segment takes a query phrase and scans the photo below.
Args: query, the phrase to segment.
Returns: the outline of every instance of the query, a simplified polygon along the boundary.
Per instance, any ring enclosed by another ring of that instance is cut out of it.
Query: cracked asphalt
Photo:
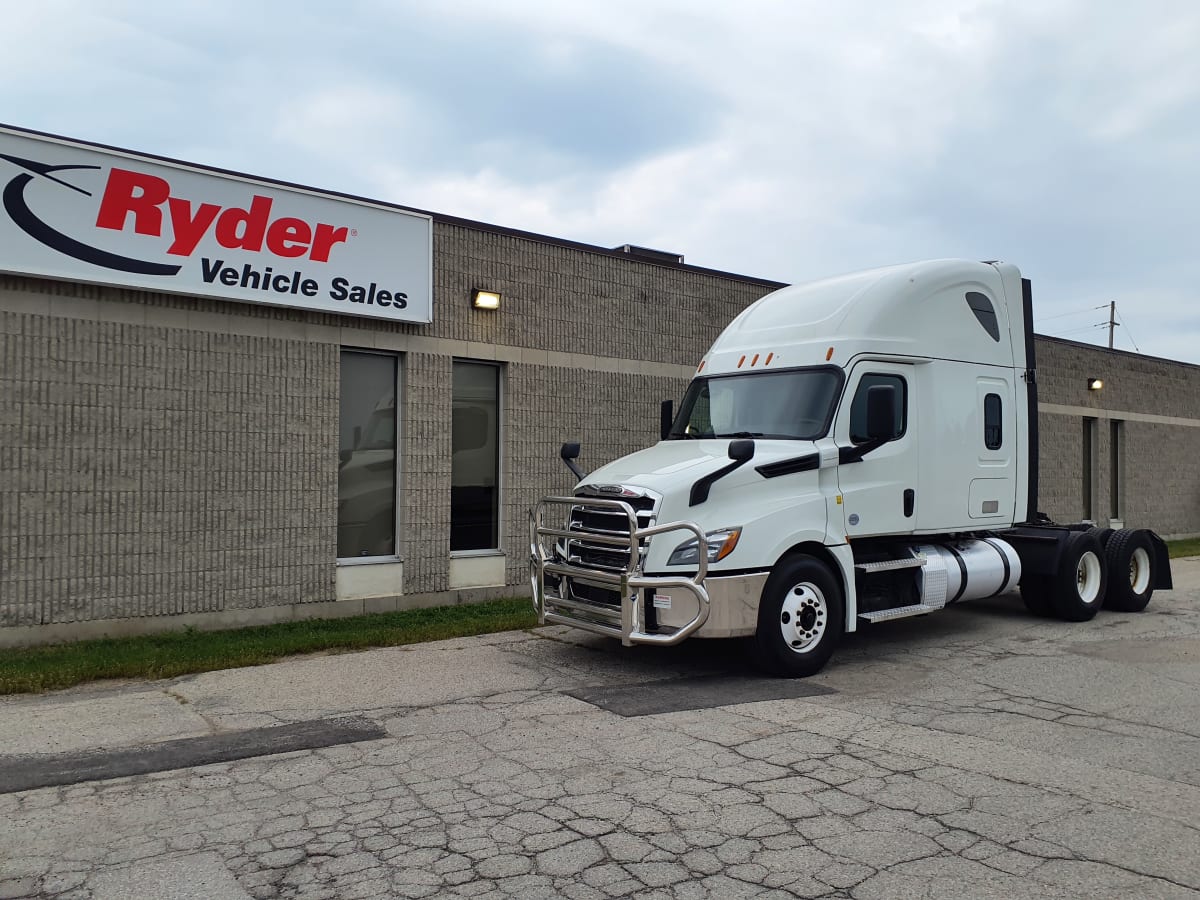
[[[817,681],[828,693],[622,718],[565,692],[657,684],[666,695],[693,676],[736,679],[746,672],[740,645],[694,641],[676,649],[627,648],[560,627],[325,657],[148,683],[111,683],[41,696],[0,699],[0,765],[35,755],[109,751],[330,717],[360,715],[387,730],[384,738],[141,775],[0,794],[0,897],[367,898],[371,897],[574,898],[828,897],[877,898],[1200,898],[1200,558],[1174,561],[1177,590],[1158,594],[1145,614],[1103,613],[1090,624],[1032,619],[1013,595],[956,607],[937,615],[877,625],[849,638]]]

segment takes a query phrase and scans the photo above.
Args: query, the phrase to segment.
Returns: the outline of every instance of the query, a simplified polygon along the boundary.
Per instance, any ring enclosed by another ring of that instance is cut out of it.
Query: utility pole
[[[1113,350],[1114,339],[1115,317],[1115,300],[1110,302],[1110,318],[1108,324],[1108,348]]]

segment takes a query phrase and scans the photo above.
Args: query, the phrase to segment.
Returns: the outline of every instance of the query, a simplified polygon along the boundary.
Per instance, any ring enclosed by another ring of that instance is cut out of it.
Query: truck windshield
[[[743,437],[811,440],[824,436],[828,430],[842,377],[838,369],[830,367],[696,378],[692,381],[682,402],[679,413],[668,436],[669,440]]]

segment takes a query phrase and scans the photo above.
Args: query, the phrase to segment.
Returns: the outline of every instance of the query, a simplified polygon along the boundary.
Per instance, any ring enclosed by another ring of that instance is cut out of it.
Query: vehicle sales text
[[[315,297],[322,288],[315,278],[306,277],[298,269],[290,273],[275,272],[271,266],[257,268],[247,263],[240,268],[228,265],[221,259],[213,260],[205,257],[201,259],[203,280],[210,284],[219,283],[229,287],[239,287],[267,292]],[[348,278],[338,276],[331,280],[328,295],[334,300],[404,310],[408,304],[408,295],[403,292],[381,289],[374,281],[366,286],[352,283]]]

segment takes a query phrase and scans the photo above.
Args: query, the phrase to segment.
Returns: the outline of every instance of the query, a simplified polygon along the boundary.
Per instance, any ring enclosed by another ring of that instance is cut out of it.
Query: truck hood
[[[730,464],[728,455],[729,439],[664,441],[616,460],[601,467],[581,480],[579,487],[617,484],[648,489],[665,495],[689,487],[698,479]],[[755,457],[728,478],[740,481],[739,476],[754,472],[754,467],[815,452],[817,446],[812,441],[770,440],[756,440]],[[762,480],[756,473],[753,479]]]

